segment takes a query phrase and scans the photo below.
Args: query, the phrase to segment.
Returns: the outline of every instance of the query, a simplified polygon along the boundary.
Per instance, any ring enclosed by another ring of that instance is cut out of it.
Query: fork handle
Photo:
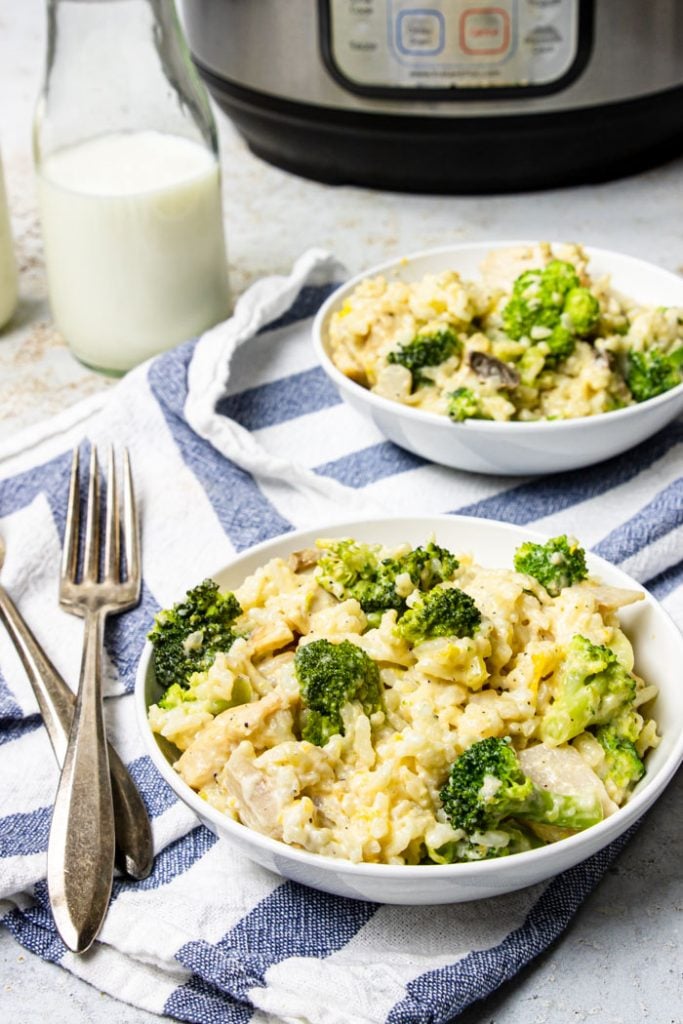
[[[75,696],[45,653],[8,593],[0,585],[0,616],[20,658],[30,682],[58,764],[63,765],[76,702]],[[108,749],[117,844],[116,857],[117,866],[131,877],[139,880],[149,876],[153,863],[153,844],[151,828],[146,808],[136,787],[125,766],[112,746],[108,744]]]
[[[101,657],[106,609],[88,609],[85,613],[84,645],[77,699],[65,757],[55,800],[48,846],[47,879],[51,905],[58,931],[68,947],[75,952],[83,952],[89,948],[99,931],[108,908],[114,865],[114,818],[102,700],[102,661]]]

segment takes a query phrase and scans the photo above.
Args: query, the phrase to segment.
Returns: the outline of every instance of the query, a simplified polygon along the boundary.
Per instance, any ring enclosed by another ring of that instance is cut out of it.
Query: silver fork
[[[82,575],[79,571],[80,486],[78,449],[74,450],[60,579],[59,597],[62,608],[85,619],[83,654],[76,705],[55,802],[49,839],[47,880],[51,906],[59,934],[73,952],[84,952],[93,943],[105,916],[111,892],[114,861],[114,817],[102,699],[102,654],[105,617],[133,608],[139,601],[141,581],[139,550],[139,529],[128,453],[124,450],[123,496],[123,518],[120,514],[113,449],[108,454],[105,537],[103,571],[100,575],[100,495],[97,451],[91,446]],[[124,579],[121,573],[121,533],[127,571]]]

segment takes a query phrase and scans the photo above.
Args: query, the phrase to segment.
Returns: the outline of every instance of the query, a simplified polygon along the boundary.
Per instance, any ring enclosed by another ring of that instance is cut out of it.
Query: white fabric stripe
[[[7,463],[1,468],[14,475],[26,468],[32,468],[38,461],[43,462],[70,446],[69,438],[81,432],[85,423],[89,423],[98,412],[109,404],[109,392],[104,391],[86,398],[55,416],[28,427],[6,439],[0,445],[0,463]],[[37,448],[40,452],[37,460],[35,455]],[[140,374],[141,370],[137,369],[136,374]]]
[[[311,339],[311,331],[312,319],[299,321],[297,333],[293,335],[291,325],[249,338],[238,359],[239,370],[243,371],[248,362],[248,378],[245,372],[238,372],[233,379],[229,380],[225,389],[225,395],[230,396],[246,388],[251,389],[286,378],[292,374],[301,372],[317,367],[318,363]]]
[[[401,515],[419,515],[448,512],[468,504],[489,498],[512,486],[508,480],[462,473],[430,464],[401,474],[387,477],[370,484],[365,489],[366,494],[393,511],[400,510]]]
[[[683,585],[680,585],[664,597],[661,603],[664,608],[681,629],[683,629]]]
[[[308,468],[313,468],[333,461],[372,445],[384,442],[385,438],[375,426],[344,403],[311,413],[255,431],[253,435],[271,455],[284,459],[295,459]],[[306,438],[305,449],[301,443],[302,437]]]
[[[163,971],[159,965],[151,966],[124,956],[118,951],[98,942],[95,955],[77,956],[68,952],[59,963],[76,976],[115,998],[132,1004],[150,1012],[161,1014],[167,1001],[177,988],[189,980],[190,974],[171,962]]]
[[[30,892],[37,881],[45,877],[46,867],[45,853],[38,853],[20,857],[6,858],[0,858],[0,902],[8,899],[15,906],[17,894]]]

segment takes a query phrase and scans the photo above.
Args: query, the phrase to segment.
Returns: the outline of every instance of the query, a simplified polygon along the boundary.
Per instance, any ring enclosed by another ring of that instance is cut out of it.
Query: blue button
[[[443,14],[439,11],[429,9],[417,8],[415,9],[405,9],[399,12],[397,19],[396,34],[396,42],[398,51],[402,54],[410,56],[434,56],[439,54],[443,51],[445,44],[445,22]]]

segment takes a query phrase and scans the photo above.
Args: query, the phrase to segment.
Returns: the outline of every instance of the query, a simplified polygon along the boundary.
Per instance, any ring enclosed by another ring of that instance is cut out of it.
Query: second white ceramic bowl
[[[461,423],[381,397],[346,377],[334,364],[329,351],[328,326],[330,318],[363,279],[379,275],[408,282],[452,268],[466,278],[477,279],[482,258],[491,250],[514,246],[538,244],[527,240],[473,243],[423,251],[370,268],[337,289],[321,307],[313,325],[313,340],[320,363],[342,396],[357,411],[369,418],[389,440],[428,460],[459,469],[501,475],[534,475],[574,469],[599,462],[629,449],[659,431],[683,410],[683,384],[644,403],[606,414],[561,421],[511,422],[472,420]],[[584,247],[590,258],[589,269],[591,276],[610,275],[612,287],[644,305],[683,305],[683,279],[650,263],[626,255],[596,248]]]
[[[372,901],[408,905],[453,903],[497,895],[531,885],[569,868],[607,845],[637,821],[663,790],[683,758],[683,686],[680,669],[683,659],[683,638],[660,605],[631,578],[602,559],[588,555],[589,571],[612,585],[642,590],[645,600],[622,610],[620,619],[635,648],[637,672],[660,688],[652,710],[662,732],[661,744],[647,755],[647,773],[626,805],[601,823],[555,844],[496,860],[448,865],[408,866],[356,863],[313,854],[262,835],[233,820],[206,803],[173,771],[171,750],[158,743],[148,724],[147,709],[162,693],[155,679],[151,644],[147,643],[138,668],[135,698],[138,723],[149,755],[165,781],[209,829],[259,864],[287,878],[330,893]],[[547,539],[531,531],[495,521],[453,516],[434,516],[353,521],[287,534],[251,548],[214,576],[226,589],[234,588],[269,559],[311,546],[317,537],[352,536],[361,541],[379,542],[392,546],[408,542],[417,546],[433,535],[438,543],[456,552],[471,551],[479,563],[488,567],[511,566],[515,549],[526,539],[541,541]],[[226,844],[225,857],[231,856]]]

